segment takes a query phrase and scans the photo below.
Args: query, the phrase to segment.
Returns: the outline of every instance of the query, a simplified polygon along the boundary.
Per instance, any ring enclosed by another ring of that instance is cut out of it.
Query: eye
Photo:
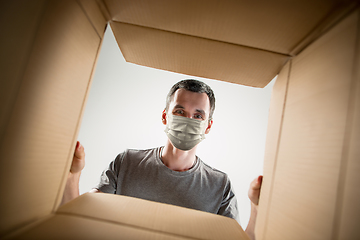
[[[196,119],[203,119],[203,116],[200,114],[195,114],[194,117]]]
[[[180,109],[176,109],[178,110],[174,110],[173,114],[178,115],[183,115],[184,113],[184,111]]]

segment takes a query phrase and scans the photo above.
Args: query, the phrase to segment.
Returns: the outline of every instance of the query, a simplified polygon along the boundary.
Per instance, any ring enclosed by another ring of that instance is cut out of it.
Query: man
[[[120,154],[116,158],[102,174],[100,184],[90,192],[104,192],[125,195],[205,211],[230,217],[238,220],[237,200],[233,192],[229,178],[226,174],[207,165],[196,155],[197,146],[210,131],[213,123],[212,117],[215,107],[215,97],[210,87],[204,83],[196,80],[184,80],[175,84],[171,89],[167,97],[166,106],[162,114],[162,121],[165,126],[168,139],[163,147],[144,150],[128,150]],[[78,196],[79,192],[78,187],[81,170],[83,169],[85,156],[84,149],[78,142],[77,144],[72,164],[64,194],[62,204]],[[254,229],[262,177],[260,176],[250,184],[249,195],[252,205],[250,221],[246,230],[250,238],[254,239]]]

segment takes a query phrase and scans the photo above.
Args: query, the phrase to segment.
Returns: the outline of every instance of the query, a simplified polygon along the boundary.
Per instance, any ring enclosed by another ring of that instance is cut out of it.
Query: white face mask
[[[205,139],[205,131],[207,127],[207,121],[194,119],[189,118],[170,114],[167,118],[167,123],[166,127],[165,132],[173,145],[178,149],[186,151],[190,150],[204,139]]]

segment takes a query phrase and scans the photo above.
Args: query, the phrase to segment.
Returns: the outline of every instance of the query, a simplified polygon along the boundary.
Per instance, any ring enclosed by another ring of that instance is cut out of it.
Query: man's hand
[[[72,163],[70,170],[70,172],[74,174],[75,173],[81,172],[85,166],[85,155],[84,148],[80,143],[78,140],[75,149],[73,158]]]
[[[248,196],[251,201],[251,213],[248,225],[245,231],[252,240],[255,240],[255,231],[254,233],[257,215],[257,210],[259,202],[261,188],[263,176],[260,175],[255,179],[251,182],[250,187],[248,192]]]
[[[79,196],[79,183],[81,171],[82,171],[85,165],[85,155],[84,148],[80,143],[78,140],[74,151],[74,153],[72,163],[68,176],[64,191],[62,200],[60,204],[61,205],[65,204],[66,203]]]
[[[261,187],[262,183],[263,176],[261,175],[259,176],[251,182],[250,187],[248,192],[248,196],[252,203],[257,206],[259,202],[260,194]]]

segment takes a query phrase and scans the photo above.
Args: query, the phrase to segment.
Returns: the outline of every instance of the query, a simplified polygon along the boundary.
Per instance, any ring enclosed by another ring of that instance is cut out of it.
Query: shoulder
[[[220,181],[225,185],[229,184],[230,181],[228,175],[224,172],[217,169],[205,163],[200,159],[201,171],[204,176],[206,176],[206,178],[218,181]]]
[[[127,169],[134,168],[138,167],[141,163],[148,162],[146,163],[153,162],[155,158],[156,160],[157,149],[159,148],[155,148],[151,149],[127,149],[116,156],[115,160],[110,163],[111,168],[116,169]]]
[[[118,155],[117,157],[118,161],[125,162],[130,161],[134,162],[135,161],[140,161],[145,158],[154,157],[156,156],[159,150],[159,148],[153,148],[149,149],[127,149],[123,152]]]
[[[149,149],[126,149],[122,154],[127,157],[138,157],[142,158],[151,155],[156,155],[159,150],[159,148],[153,148]]]
[[[228,175],[224,172],[213,167],[207,164],[200,159],[200,162],[202,166],[202,169],[210,174],[216,175],[217,176],[221,176],[227,178],[228,178]]]

